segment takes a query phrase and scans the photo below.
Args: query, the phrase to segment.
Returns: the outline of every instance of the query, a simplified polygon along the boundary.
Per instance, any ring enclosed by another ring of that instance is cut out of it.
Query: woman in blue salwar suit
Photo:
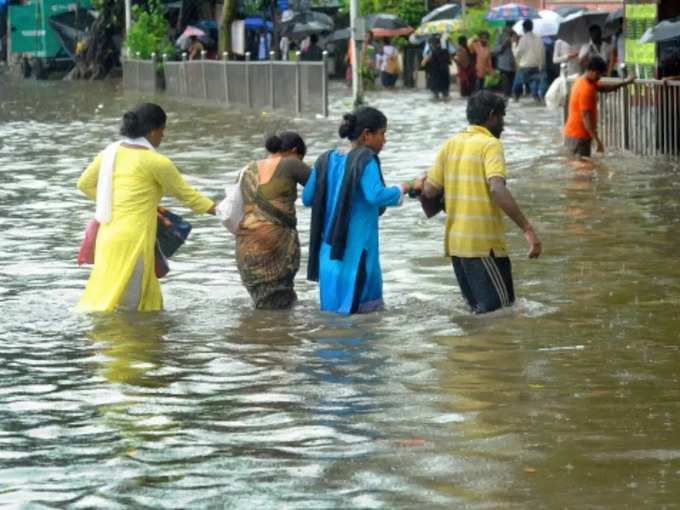
[[[384,146],[387,120],[383,113],[372,107],[364,107],[344,116],[339,130],[340,137],[350,139],[350,148],[329,150],[318,158],[303,191],[303,203],[312,208],[308,270],[308,280],[319,282],[321,310],[345,314],[369,312],[383,308],[382,279],[379,257],[378,219],[386,207],[400,205],[404,194],[409,192],[411,185],[386,186],[381,172],[378,154]]]

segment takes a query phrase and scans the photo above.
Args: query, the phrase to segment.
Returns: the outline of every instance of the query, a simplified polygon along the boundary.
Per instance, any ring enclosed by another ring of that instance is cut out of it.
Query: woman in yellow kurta
[[[195,212],[214,214],[214,203],[189,186],[171,161],[153,150],[161,144],[167,116],[159,105],[147,103],[124,115],[121,133],[125,138],[114,150],[109,209],[109,221],[100,223],[96,242],[94,266],[85,290],[77,308],[83,311],[111,311],[118,307],[143,311],[153,311],[162,309],[162,296],[154,268],[154,251],[157,223],[157,208],[163,195],[171,195]],[[97,202],[99,212],[98,181],[106,151],[98,156],[83,173],[78,182],[78,189]]]

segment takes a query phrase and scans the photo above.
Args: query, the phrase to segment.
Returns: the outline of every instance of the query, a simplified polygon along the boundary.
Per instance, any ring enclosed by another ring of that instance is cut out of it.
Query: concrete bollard
[[[276,55],[273,50],[269,52],[269,104],[272,110],[275,108],[275,98],[274,75],[274,68]]]
[[[295,100],[296,108],[296,114],[300,115],[302,112],[302,82],[301,59],[301,52],[297,50],[295,54],[296,58],[296,76],[295,80],[296,94],[296,102]]]
[[[322,62],[323,66],[322,73],[322,113],[324,117],[328,117],[329,112],[329,108],[328,79],[328,51],[324,50],[322,53]]]
[[[250,88],[250,68],[249,64],[251,60],[251,53],[246,51],[245,58],[246,65],[245,68],[245,74],[246,96],[246,103],[248,107],[252,107],[252,96]]]

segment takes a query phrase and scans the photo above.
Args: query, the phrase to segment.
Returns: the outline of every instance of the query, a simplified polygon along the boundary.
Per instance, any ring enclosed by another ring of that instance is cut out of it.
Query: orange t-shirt
[[[570,95],[568,117],[564,127],[564,135],[569,137],[578,138],[591,138],[583,123],[582,116],[582,112],[587,111],[591,112],[593,123],[597,124],[597,92],[598,88],[597,83],[593,83],[584,76],[581,76],[573,85]]]
[[[474,54],[476,55],[475,63],[476,73],[477,77],[481,79],[493,72],[491,53],[488,46],[483,46],[480,42],[476,42],[472,49]]]

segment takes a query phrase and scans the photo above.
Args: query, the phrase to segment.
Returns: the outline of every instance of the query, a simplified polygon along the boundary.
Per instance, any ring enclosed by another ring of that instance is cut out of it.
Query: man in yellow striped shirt
[[[508,256],[501,211],[508,215],[524,233],[529,246],[529,258],[539,257],[541,250],[541,243],[506,187],[506,169],[502,145],[499,139],[503,129],[506,103],[503,98],[489,91],[480,91],[471,96],[467,105],[468,128],[447,141],[437,155],[433,166],[424,181],[416,184],[426,198],[434,198],[443,193],[447,217],[445,235],[446,256],[451,256],[455,274],[464,298],[475,313],[486,313],[515,302],[510,260]]]

